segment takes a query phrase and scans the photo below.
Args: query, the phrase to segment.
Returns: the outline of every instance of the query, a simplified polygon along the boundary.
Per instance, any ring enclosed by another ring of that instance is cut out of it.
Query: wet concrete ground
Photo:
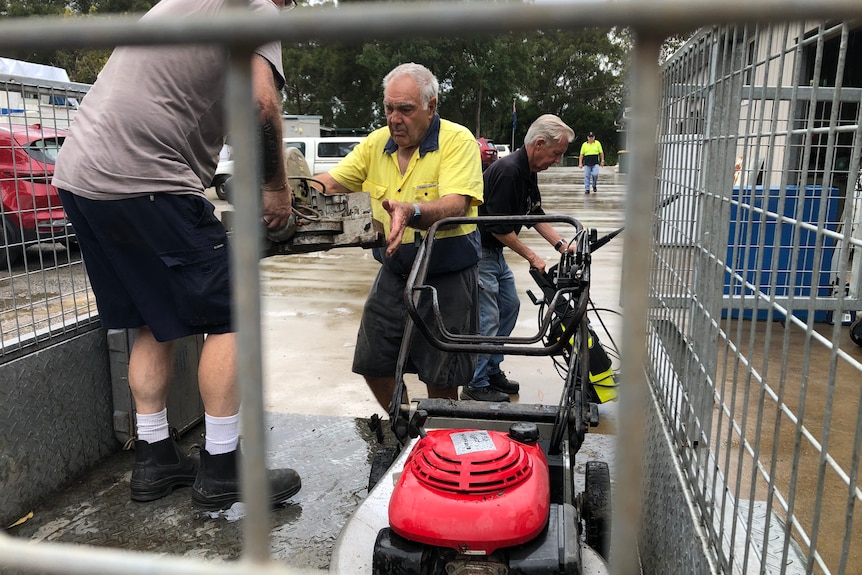
[[[364,299],[378,266],[369,252],[355,247],[320,253],[269,258],[261,262],[266,424],[269,467],[291,466],[303,476],[303,489],[286,505],[273,511],[271,536],[273,557],[295,567],[327,568],[333,544],[343,524],[366,494],[370,460],[380,447],[368,427],[368,419],[373,413],[383,414],[361,377],[351,373],[353,346]],[[33,511],[33,517],[9,531],[12,535],[38,541],[52,541],[124,548],[213,559],[235,560],[241,553],[241,513],[236,509],[224,514],[199,514],[192,509],[189,489],[182,489],[159,501],[143,504],[129,501],[128,492],[133,453],[126,451],[110,458],[73,485]],[[623,226],[625,178],[606,168],[598,194],[584,195],[580,170],[569,168],[553,168],[539,175],[545,212],[574,215],[587,226],[598,228],[600,235]],[[562,383],[549,358],[508,357],[503,364],[510,378],[521,382],[522,392],[514,401],[557,405]],[[618,310],[622,236],[594,254],[592,299],[597,307]],[[616,413],[615,404],[599,406],[603,424],[591,431],[579,455],[579,466],[588,459],[603,459],[613,466],[613,436]],[[523,301],[516,334],[527,335],[537,331],[536,309],[525,292],[536,289],[525,262],[510,252],[509,257]],[[521,237],[537,250],[553,258],[554,250],[534,231],[523,231]],[[203,442],[201,425],[184,436],[183,446]],[[601,315],[616,337],[620,319],[608,311]],[[408,378],[411,397],[425,397],[424,386]]]

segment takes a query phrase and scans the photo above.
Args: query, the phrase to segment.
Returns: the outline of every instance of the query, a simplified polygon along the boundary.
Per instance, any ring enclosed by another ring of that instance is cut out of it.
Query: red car
[[[71,227],[66,218],[56,187],[51,184],[56,156],[66,136],[66,132],[37,124],[25,125],[0,124],[0,211],[2,229],[5,233],[0,235],[0,270],[15,264],[23,255],[25,243],[44,241],[68,243],[72,238]]]
[[[476,138],[480,151],[483,172],[492,163],[498,159],[498,153],[495,144],[491,141],[485,138]]]

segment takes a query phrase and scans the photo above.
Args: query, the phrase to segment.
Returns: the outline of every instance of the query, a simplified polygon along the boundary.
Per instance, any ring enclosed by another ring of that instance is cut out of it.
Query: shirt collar
[[[439,150],[440,117],[438,113],[435,113],[426,135],[420,143],[419,148],[420,158],[429,152]],[[384,153],[391,154],[397,151],[397,145],[390,136],[384,148]]]
[[[533,174],[530,170],[529,160],[526,149],[526,146],[523,145],[515,151],[516,159],[519,170],[522,176],[528,178]]]

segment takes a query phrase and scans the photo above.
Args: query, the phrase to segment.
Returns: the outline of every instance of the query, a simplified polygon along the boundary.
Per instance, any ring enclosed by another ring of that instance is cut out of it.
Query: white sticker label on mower
[[[494,451],[496,448],[490,435],[487,431],[471,431],[465,432],[452,433],[450,437],[452,441],[457,455],[486,451]]]

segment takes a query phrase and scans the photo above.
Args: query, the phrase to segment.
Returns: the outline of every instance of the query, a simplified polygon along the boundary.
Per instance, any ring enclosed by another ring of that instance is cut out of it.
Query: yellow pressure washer
[[[541,291],[542,297],[538,297],[529,290],[527,292],[533,303],[539,306],[539,322],[542,322],[547,308],[554,305],[550,328],[547,333],[545,344],[549,345],[565,338],[565,325],[576,312],[572,294],[558,293],[561,289],[573,285],[571,270],[575,268],[572,254],[565,253],[561,258],[560,263],[553,266],[543,273],[532,267],[529,272]],[[600,404],[618,400],[618,374],[611,356],[619,360],[619,352],[607,328],[598,315],[599,309],[595,307],[590,298],[590,310],[599,322],[608,338],[611,352],[602,343],[591,324],[588,325],[589,373],[590,385],[587,387],[591,402]],[[562,376],[567,372],[571,355],[578,351],[573,349],[573,338],[569,337],[566,345],[554,360],[558,372]],[[603,245],[623,230],[621,228],[601,238],[590,240],[591,251]],[[602,310],[617,313],[611,310]]]

